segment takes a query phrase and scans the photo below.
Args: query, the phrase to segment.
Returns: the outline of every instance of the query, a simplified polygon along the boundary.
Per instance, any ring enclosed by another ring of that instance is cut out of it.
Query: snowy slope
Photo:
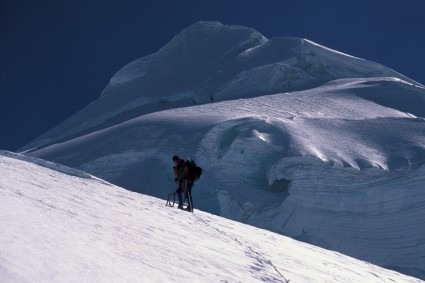
[[[195,207],[219,215],[283,234],[425,279],[425,144],[425,87],[379,64],[340,53],[304,39],[288,38],[265,39],[258,32],[244,27],[224,26],[218,23],[202,22],[187,28],[157,53],[131,63],[115,75],[100,98],[26,147],[26,154],[77,168],[130,190],[162,198],[175,189],[171,172],[171,156],[193,157],[204,169],[204,175],[195,188]]]
[[[213,213],[281,233],[404,272],[422,276],[425,263],[424,235],[425,231],[425,174],[425,120],[411,114],[388,107],[363,99],[361,95],[385,93],[385,99],[399,94],[400,89],[408,88],[414,98],[423,96],[423,89],[390,78],[357,80],[341,80],[311,90],[181,108],[149,114],[85,136],[38,150],[31,154],[78,168],[129,189],[162,198],[174,188],[171,173],[171,155],[192,156],[203,167],[205,172],[195,191],[195,206]],[[406,99],[404,106],[413,113],[418,102],[413,98],[410,105]]]
[[[92,177],[45,162],[28,159],[18,155],[2,152],[0,156],[0,222],[1,226],[0,241],[0,282],[250,282],[347,282],[423,282],[416,279],[326,250],[303,243],[263,230],[198,211],[193,214],[173,208],[165,207],[162,200],[131,192]]]

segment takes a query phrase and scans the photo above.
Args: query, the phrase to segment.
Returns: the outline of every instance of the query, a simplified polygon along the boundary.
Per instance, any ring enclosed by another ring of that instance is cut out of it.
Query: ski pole
[[[192,214],[193,212],[193,206],[191,192],[189,196],[188,194],[188,199],[190,206]]]
[[[169,193],[168,196],[166,204],[166,206],[174,207],[175,203],[176,196],[176,192],[171,192],[173,193]],[[173,204],[171,205],[170,197],[173,196]]]

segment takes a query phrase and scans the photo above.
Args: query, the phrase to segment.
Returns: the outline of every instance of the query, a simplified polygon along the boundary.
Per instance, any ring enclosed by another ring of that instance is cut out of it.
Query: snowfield
[[[424,86],[380,64],[344,54],[303,39],[285,37],[267,39],[253,29],[237,26],[226,26],[216,22],[200,22],[184,30],[157,52],[128,64],[116,74],[98,99],[64,122],[41,136],[22,149],[22,153],[76,168],[129,190],[164,199],[174,189],[171,156],[192,157],[205,171],[194,189],[194,208],[272,231],[309,243],[346,254],[394,270],[425,279],[425,135],[425,90]]]
[[[192,213],[165,206],[163,200],[132,192],[72,169],[66,170],[61,166],[5,152],[0,152],[0,222],[1,226],[0,241],[0,282],[289,282],[371,282],[422,282],[421,280],[354,259],[336,252],[329,251],[270,232],[199,211]]]

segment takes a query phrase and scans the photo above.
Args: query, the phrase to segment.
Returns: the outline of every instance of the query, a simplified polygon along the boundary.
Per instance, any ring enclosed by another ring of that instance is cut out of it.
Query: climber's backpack
[[[189,178],[194,180],[195,181],[196,181],[201,177],[202,173],[202,168],[197,165],[193,160],[189,159],[188,159],[185,164],[187,167],[189,172],[188,175]]]

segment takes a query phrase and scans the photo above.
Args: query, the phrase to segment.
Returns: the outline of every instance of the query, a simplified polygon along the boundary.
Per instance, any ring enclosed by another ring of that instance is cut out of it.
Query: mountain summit
[[[420,84],[380,64],[341,53],[304,39],[280,37],[268,39],[250,28],[224,25],[216,22],[200,22],[184,30],[157,52],[132,62],[118,71],[98,99],[67,120],[35,140],[22,150],[25,154],[49,160],[82,170],[130,190],[162,198],[175,189],[172,173],[171,156],[193,157],[204,169],[203,178],[194,186],[194,207],[199,209],[263,228],[425,279],[425,247],[423,243],[425,206],[425,88]]]
[[[304,90],[338,79],[351,78],[389,77],[398,78],[414,85],[422,85],[380,64],[354,57],[322,46],[306,39],[282,37],[267,39],[255,30],[245,27],[224,25],[218,22],[198,22],[184,30],[157,52],[134,61],[125,66],[114,75],[98,99],[64,122],[41,136],[21,150],[32,150],[52,143],[69,139],[118,124],[131,118],[162,110],[212,102],[254,97],[262,95]]]

